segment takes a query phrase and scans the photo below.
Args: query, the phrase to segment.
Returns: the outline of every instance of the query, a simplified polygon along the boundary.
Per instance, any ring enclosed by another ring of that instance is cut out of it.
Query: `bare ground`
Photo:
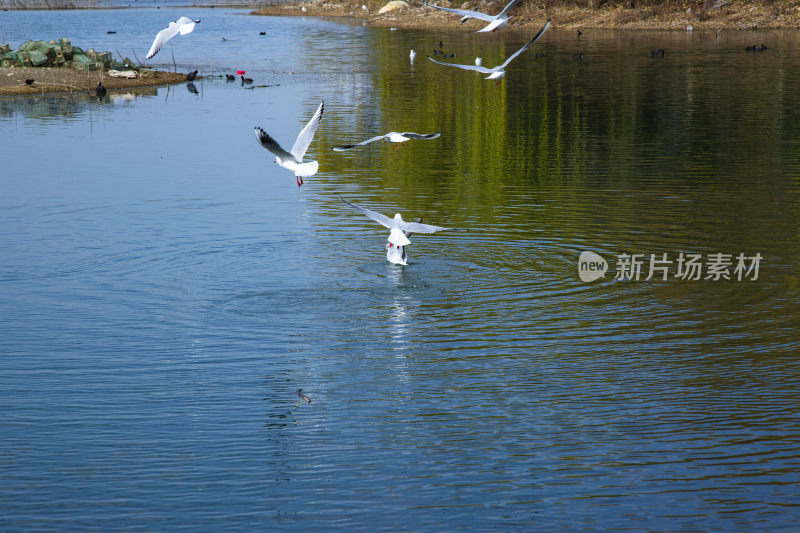
[[[552,29],[675,30],[685,30],[688,25],[699,31],[772,29],[800,29],[800,0],[783,0],[756,2],[741,0],[697,0],[661,2],[657,4],[638,3],[633,0],[621,2],[601,2],[598,8],[591,8],[586,1],[579,3],[554,0],[542,0],[523,3],[513,9],[508,27],[522,29],[539,29],[545,20],[552,19]],[[410,7],[378,16],[377,12],[388,0],[316,0],[318,1],[264,7],[251,12],[256,15],[327,16],[346,16],[364,19],[369,25],[405,28],[442,29],[473,31],[483,26],[481,22],[472,20],[461,26],[457,16],[444,13],[424,5],[422,0],[406,0]],[[443,0],[430,0],[433,4],[461,9],[474,9],[480,5],[482,12],[496,13],[501,11],[507,0],[468,0],[464,2]]]
[[[185,81],[186,74],[157,71],[153,77],[131,79],[110,77],[107,73],[99,71],[83,72],[65,68],[33,67],[21,68],[0,68],[0,96],[23,95],[33,95],[57,92],[89,92],[93,93],[99,80],[110,91],[118,89],[125,89],[164,85]],[[27,79],[35,80],[31,86],[24,83]]]

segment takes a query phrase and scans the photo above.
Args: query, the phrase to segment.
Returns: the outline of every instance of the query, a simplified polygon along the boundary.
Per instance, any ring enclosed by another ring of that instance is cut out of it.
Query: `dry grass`
[[[708,30],[792,29],[800,27],[800,0],[754,2],[739,0],[667,1],[663,2],[626,0],[599,1],[599,7],[592,7],[598,0],[575,1],[543,0],[524,1],[514,11],[508,27],[525,28],[537,28],[547,19],[553,20],[553,29],[685,30],[688,24],[698,31]],[[443,28],[472,32],[482,24],[478,21],[472,21],[460,26],[455,16],[441,13],[423,5],[422,0],[406,0],[410,7],[401,11],[380,15],[376,12],[389,0],[318,0],[294,4],[266,5],[256,10],[254,14],[273,15],[350,16],[365,19],[370,25],[409,28]],[[484,12],[500,12],[506,0],[468,0],[464,2],[441,0],[431,0],[439,5],[464,9],[473,9],[479,5]]]

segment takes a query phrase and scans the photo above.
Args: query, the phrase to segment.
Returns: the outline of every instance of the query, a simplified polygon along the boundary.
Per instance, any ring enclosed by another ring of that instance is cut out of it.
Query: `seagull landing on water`
[[[386,134],[377,136],[355,144],[344,145],[333,147],[333,151],[345,151],[353,149],[359,146],[365,145],[382,139],[385,142],[401,143],[397,145],[397,147],[411,139],[421,139],[428,140],[438,138],[442,133],[421,134],[410,132],[404,132],[400,133],[396,132],[390,132]]]
[[[386,257],[388,261],[394,264],[407,265],[407,255],[405,249],[410,243],[409,237],[414,233],[433,233],[441,231],[465,231],[465,229],[440,227],[421,223],[422,218],[414,222],[410,222],[404,221],[399,213],[395,214],[394,218],[390,218],[382,214],[351,203],[345,200],[337,194],[337,195],[343,202],[360,211],[369,218],[390,229],[390,233],[386,246]]]
[[[425,5],[433,8],[452,13],[462,16],[461,22],[462,24],[471,18],[477,19],[489,22],[489,24],[477,32],[491,32],[506,26],[510,17],[508,14],[513,7],[520,1],[518,0],[511,0],[498,15],[490,15],[474,10],[464,10],[440,7],[429,3],[425,1]]]
[[[254,129],[257,138],[263,147],[276,156],[274,162],[295,173],[298,187],[302,186],[304,177],[310,177],[317,173],[319,165],[318,161],[311,161],[303,162],[303,158],[312,140],[321,120],[324,109],[324,102],[322,102],[309,122],[299,133],[291,151],[287,152],[259,126]]]
[[[160,31],[157,35],[145,59],[150,59],[157,54],[164,45],[168,41],[178,34],[182,35],[186,35],[190,33],[194,30],[196,24],[202,22],[199,20],[195,20],[185,17],[181,17],[176,21],[170,22],[167,28]]]
[[[497,80],[497,86],[505,75],[505,69],[508,64],[519,55],[526,50],[541,37],[550,26],[551,21],[549,19],[541,30],[529,41],[513,54],[506,59],[501,65],[492,68],[488,68],[478,65],[470,65],[449,63],[438,61],[429,56],[428,59],[434,62],[442,65],[460,68],[466,70],[471,70],[486,74],[490,74],[485,79]]]

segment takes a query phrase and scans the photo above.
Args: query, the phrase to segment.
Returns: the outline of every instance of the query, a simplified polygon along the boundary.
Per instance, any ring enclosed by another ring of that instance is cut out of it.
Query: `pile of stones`
[[[120,62],[113,59],[111,52],[98,52],[93,49],[85,50],[71,44],[70,39],[62,38],[57,40],[47,41],[28,41],[22,44],[18,50],[12,50],[8,44],[0,46],[0,67],[53,67],[70,68],[80,71],[113,70],[133,70],[138,72],[140,76],[145,77],[153,74],[153,70],[142,68],[133,61],[126,57]]]

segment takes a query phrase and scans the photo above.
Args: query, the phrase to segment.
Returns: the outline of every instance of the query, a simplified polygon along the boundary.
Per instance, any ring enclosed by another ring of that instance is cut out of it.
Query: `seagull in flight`
[[[549,19],[541,30],[529,41],[513,54],[506,59],[501,65],[491,68],[487,68],[480,65],[458,64],[438,61],[429,56],[428,59],[436,63],[447,66],[455,67],[467,70],[471,70],[486,74],[490,74],[485,79],[497,80],[498,86],[505,75],[505,69],[508,64],[519,55],[526,50],[543,35],[550,25],[551,21]]]
[[[317,173],[319,165],[318,161],[311,161],[303,162],[303,158],[312,140],[321,120],[324,109],[324,102],[322,102],[309,122],[300,132],[291,150],[287,152],[269,135],[259,127],[254,127],[255,134],[262,146],[276,156],[274,162],[295,173],[298,187],[302,186],[304,177],[310,177]]]
[[[405,249],[410,243],[409,237],[414,233],[433,233],[441,231],[465,231],[464,229],[435,226],[421,223],[422,218],[412,222],[404,221],[399,212],[392,218],[366,208],[350,203],[337,194],[342,201],[361,212],[369,218],[390,229],[390,233],[386,246],[386,259],[393,264],[407,265],[407,254]]]
[[[447,8],[433,5],[425,1],[425,5],[440,10],[456,14],[462,17],[461,22],[462,24],[471,18],[477,19],[489,22],[487,26],[477,31],[480,32],[491,32],[506,26],[510,17],[508,14],[513,7],[520,1],[518,0],[511,0],[498,15],[492,15],[482,13],[476,10],[466,10]]]
[[[167,28],[160,31],[157,35],[145,59],[150,59],[157,54],[164,45],[171,39],[178,34],[182,35],[186,35],[190,33],[195,29],[195,25],[202,21],[190,19],[186,17],[181,17],[176,21],[170,22]]]
[[[403,143],[411,139],[424,139],[426,140],[438,138],[442,133],[421,134],[410,132],[404,132],[400,133],[396,132],[390,132],[384,135],[380,135],[355,144],[344,145],[333,147],[333,151],[345,151],[383,139],[384,142]]]
[[[464,15],[460,21],[461,25],[462,25],[468,21],[469,20],[473,18],[475,18],[470,15]],[[478,7],[473,11],[478,12],[479,12],[480,8],[481,7]]]

